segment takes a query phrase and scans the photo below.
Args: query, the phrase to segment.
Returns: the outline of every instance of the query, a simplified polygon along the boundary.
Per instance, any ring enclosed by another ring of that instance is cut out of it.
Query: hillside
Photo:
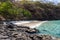
[[[1,14],[0,20],[2,20],[4,18],[6,20],[59,20],[60,18],[60,6],[59,5],[55,5],[51,3],[47,3],[35,2],[23,2],[15,3],[17,2],[13,3],[9,1],[6,2],[0,2],[0,6],[1,4],[0,9],[0,16]],[[1,18],[2,16],[3,18]]]

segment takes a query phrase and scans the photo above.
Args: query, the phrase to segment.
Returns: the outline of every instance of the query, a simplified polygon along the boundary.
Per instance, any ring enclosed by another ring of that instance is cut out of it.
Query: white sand
[[[21,21],[16,23],[15,24],[15,25],[22,26],[27,26],[31,28],[33,28],[37,27],[42,24],[48,21]]]
[[[36,23],[36,24],[32,26],[33,25],[28,26],[31,28],[35,28],[38,27],[42,24],[48,21],[42,21],[38,23]]]
[[[30,21],[19,21],[13,24],[18,25],[20,25],[26,23],[30,23]]]

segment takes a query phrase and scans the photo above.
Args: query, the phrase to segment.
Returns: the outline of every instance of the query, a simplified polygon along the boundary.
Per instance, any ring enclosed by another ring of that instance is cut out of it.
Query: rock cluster
[[[40,35],[36,33],[40,32],[36,29],[34,27],[33,29],[25,26],[21,26],[9,25],[0,25],[0,40],[53,40],[51,36],[47,35]]]

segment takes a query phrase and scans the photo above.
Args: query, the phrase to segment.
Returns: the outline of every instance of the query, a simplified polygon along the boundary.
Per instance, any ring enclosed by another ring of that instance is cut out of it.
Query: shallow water
[[[60,39],[60,20],[56,20],[58,21],[48,21],[42,24],[35,29],[38,29],[40,31],[39,34],[47,34],[52,36],[59,37]]]

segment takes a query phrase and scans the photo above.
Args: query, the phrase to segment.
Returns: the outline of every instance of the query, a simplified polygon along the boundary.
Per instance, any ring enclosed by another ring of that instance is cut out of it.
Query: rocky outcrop
[[[19,26],[13,25],[9,24],[11,25],[0,25],[0,40],[53,40],[51,36],[47,35],[42,35],[36,34],[40,31],[34,28],[32,29],[28,27],[24,26]]]

